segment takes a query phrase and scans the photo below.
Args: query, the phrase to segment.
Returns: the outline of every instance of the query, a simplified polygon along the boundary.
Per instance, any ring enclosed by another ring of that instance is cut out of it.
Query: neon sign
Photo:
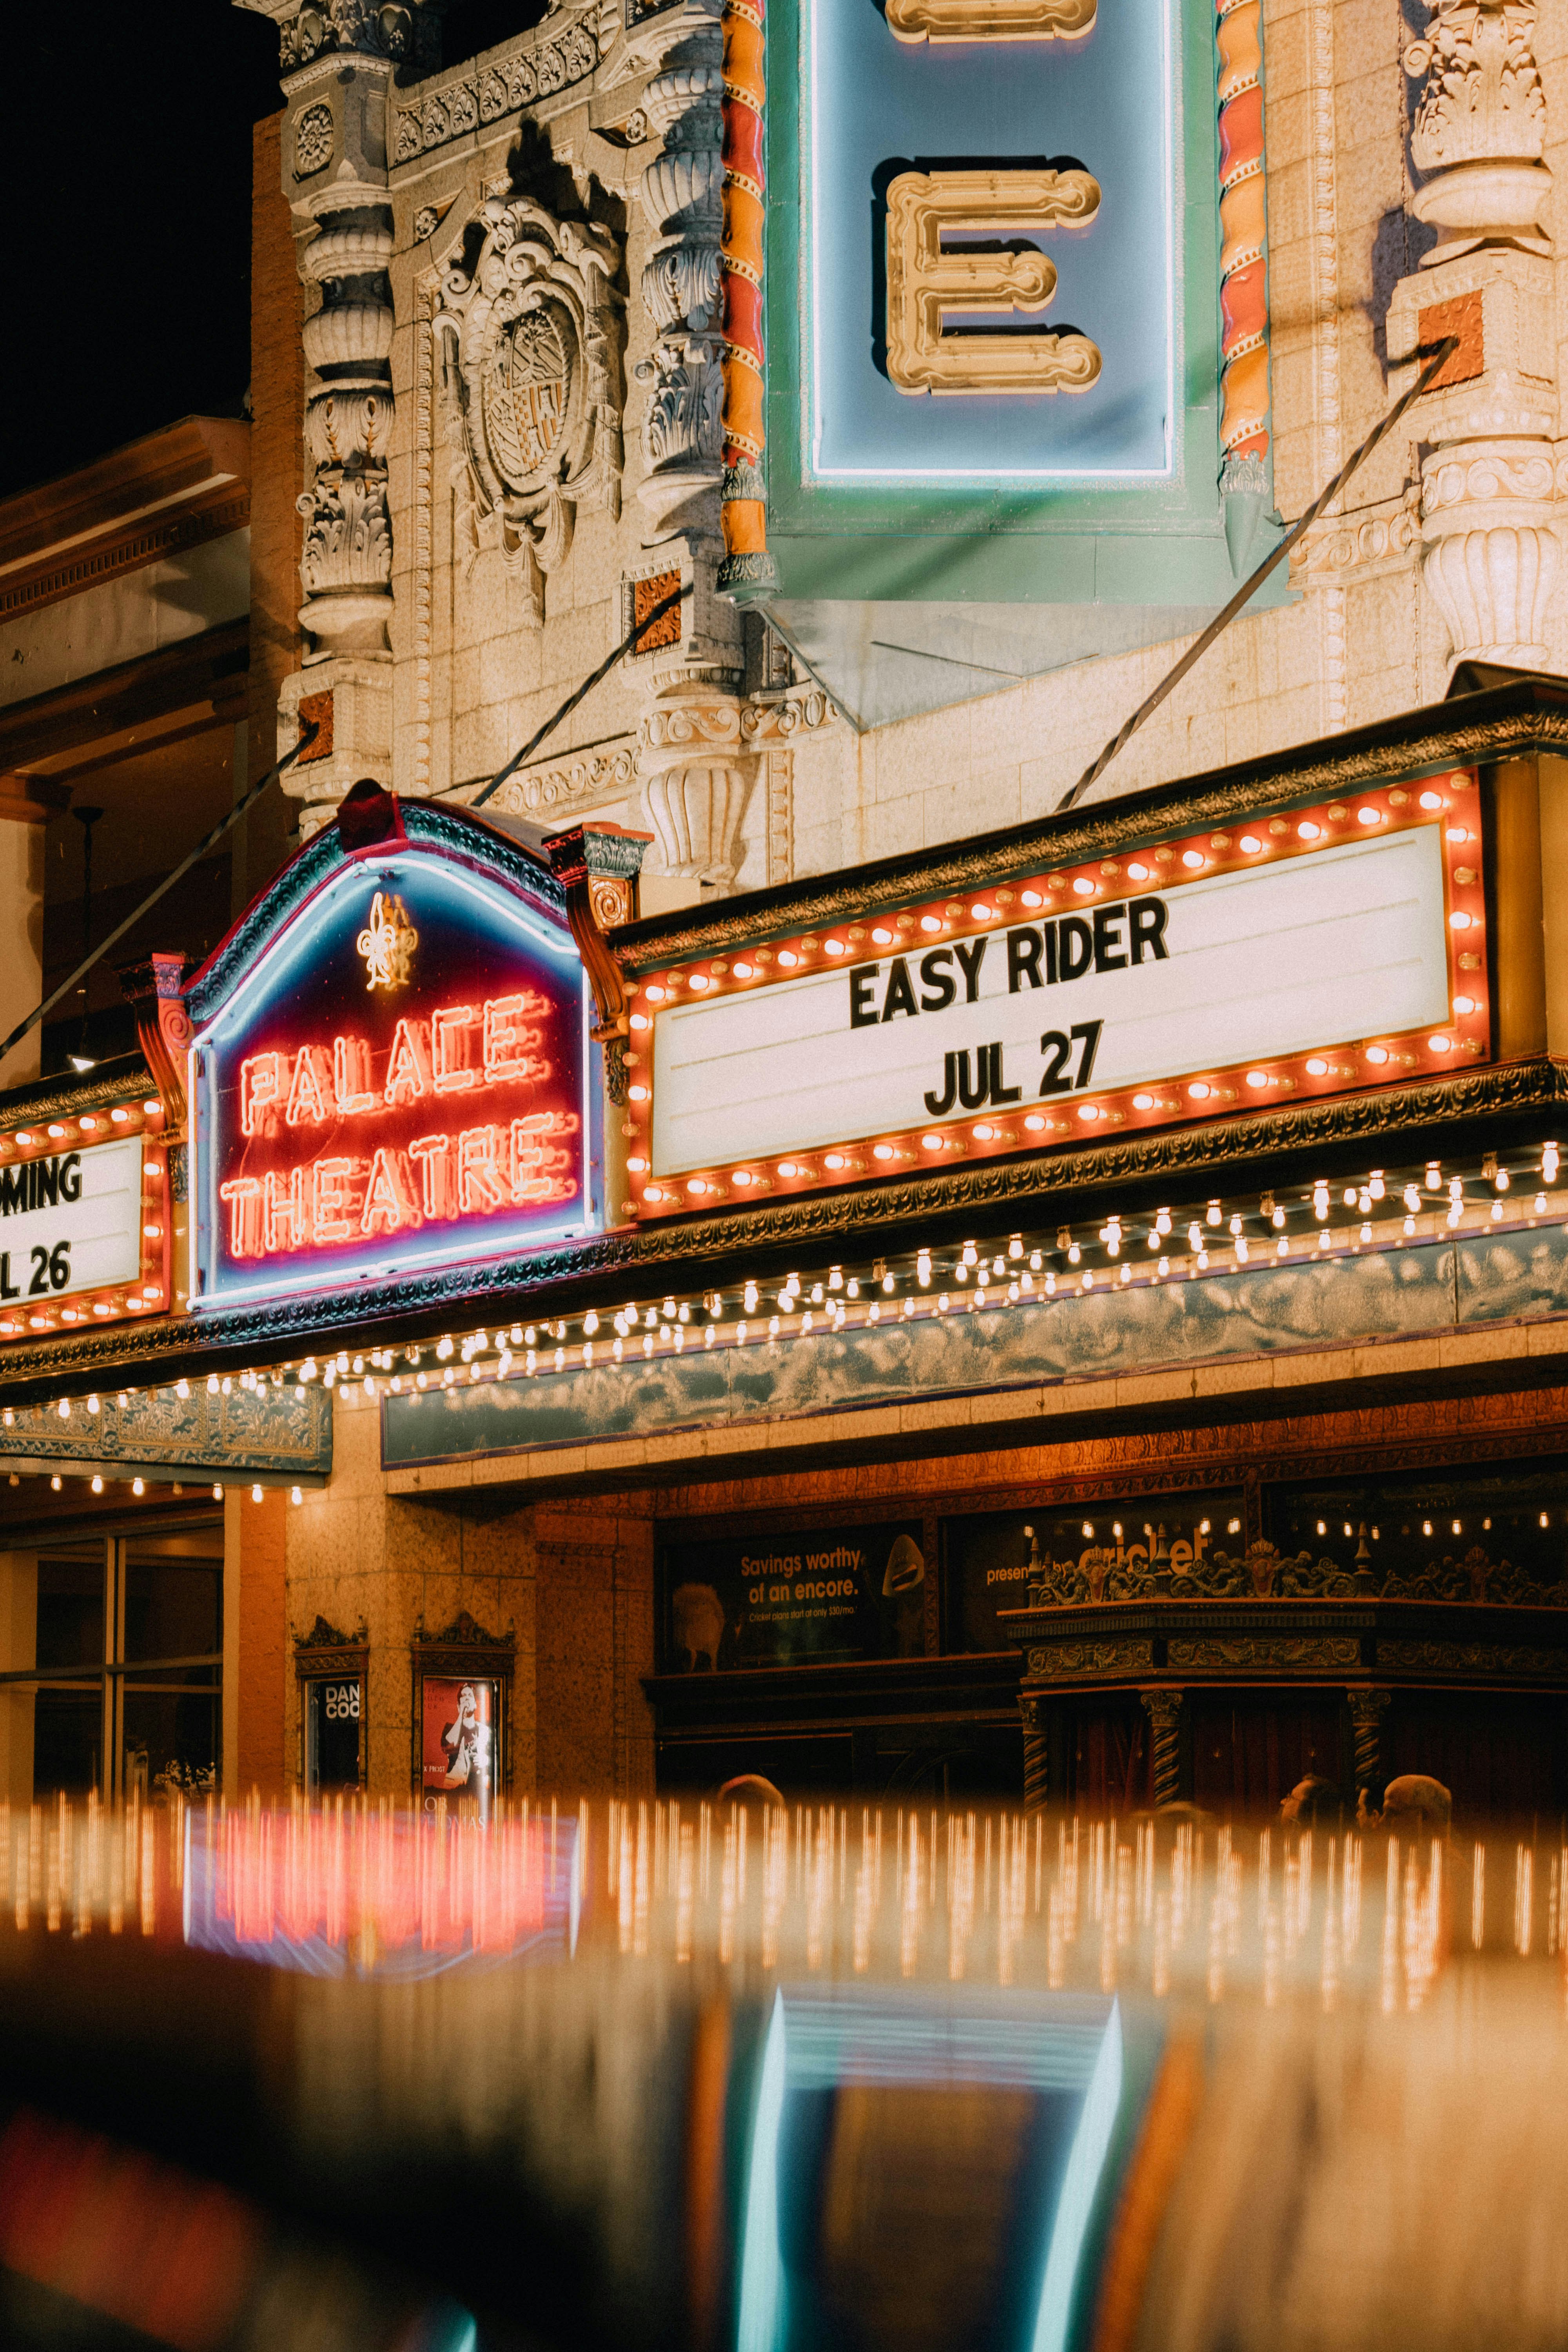
[[[192,1053],[197,1161],[193,1301],[201,1305],[468,1261],[531,1247],[595,1223],[584,974],[550,878],[479,824],[462,821],[477,849],[492,848],[498,872],[409,839],[342,858],[321,887],[275,929],[254,960],[231,966],[216,1011],[204,999],[213,983],[205,971],[190,988],[198,1023]],[[291,868],[273,889],[286,899]]]

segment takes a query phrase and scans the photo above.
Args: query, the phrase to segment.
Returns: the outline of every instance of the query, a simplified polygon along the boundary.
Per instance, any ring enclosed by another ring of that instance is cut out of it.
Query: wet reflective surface
[[[1559,1843],[1285,1828],[1241,1829],[1181,1811],[1141,1821],[684,1804],[502,1809],[491,1822],[372,1807],[41,1811],[0,1822],[0,2320],[16,2344],[336,2347],[583,2346],[1108,2352],[1225,2346],[1560,2343],[1568,2333],[1568,1873]]]

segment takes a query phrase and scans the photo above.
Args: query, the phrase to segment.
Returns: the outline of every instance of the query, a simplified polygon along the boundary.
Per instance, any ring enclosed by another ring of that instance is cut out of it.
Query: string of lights
[[[419,1400],[462,1387],[639,1367],[695,1351],[796,1345],[984,1312],[1042,1311],[1095,1297],[1369,1256],[1450,1241],[1479,1241],[1568,1223],[1560,1145],[1549,1139],[1509,1153],[1490,1151],[1462,1164],[1441,1160],[1144,1211],[1110,1213],[1100,1220],[835,1262],[772,1277],[742,1276],[725,1286],[632,1297],[617,1307],[594,1307],[405,1342],[310,1353],[269,1367],[211,1373],[194,1384],[214,1397],[320,1388],[345,1398]],[[28,1428],[83,1417],[83,1454],[92,1455],[91,1423],[103,1400],[96,1391],[36,1406],[5,1408],[0,1422],[19,1454]],[[145,1391],[129,1386],[114,1393],[121,1410]],[[189,1399],[194,1382],[184,1376],[172,1385],[175,1399]],[[104,1474],[92,1472],[93,1493],[105,1492]],[[140,1496],[145,1482],[139,1475],[124,1482]],[[48,1473],[57,1492],[66,1474]]]

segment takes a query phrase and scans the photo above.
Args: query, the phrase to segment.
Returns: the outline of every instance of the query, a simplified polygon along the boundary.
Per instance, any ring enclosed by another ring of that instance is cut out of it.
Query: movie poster
[[[426,1806],[442,1797],[451,1805],[477,1808],[481,1820],[488,1819],[497,1780],[501,1687],[497,1680],[478,1676],[457,1677],[426,1675],[422,1679],[422,1793]]]
[[[921,1521],[818,1528],[670,1548],[663,1559],[664,1671],[681,1674],[923,1655],[926,1570]]]

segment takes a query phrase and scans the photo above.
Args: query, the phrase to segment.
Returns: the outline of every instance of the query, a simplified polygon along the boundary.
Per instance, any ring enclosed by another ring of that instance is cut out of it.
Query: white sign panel
[[[143,1265],[142,1140],[137,1136],[0,1167],[0,1300],[50,1300],[74,1293],[135,1282]]]
[[[1449,991],[1441,842],[1430,824],[1258,872],[1231,872],[973,937],[777,984],[762,992],[663,1011],[657,1024],[651,1160],[654,1175],[909,1129],[920,1122],[1032,1104],[1088,1087],[1103,1093],[1226,1066],[1245,1057],[1275,1058],[1446,1021]]]
[[[946,1152],[993,1156],[1282,1103],[1456,1069],[1491,1052],[1481,818],[1476,773],[1461,771],[1160,842],[948,897],[867,908],[829,925],[644,971],[636,986],[627,1053],[630,1210],[657,1214],[936,1164]]]

